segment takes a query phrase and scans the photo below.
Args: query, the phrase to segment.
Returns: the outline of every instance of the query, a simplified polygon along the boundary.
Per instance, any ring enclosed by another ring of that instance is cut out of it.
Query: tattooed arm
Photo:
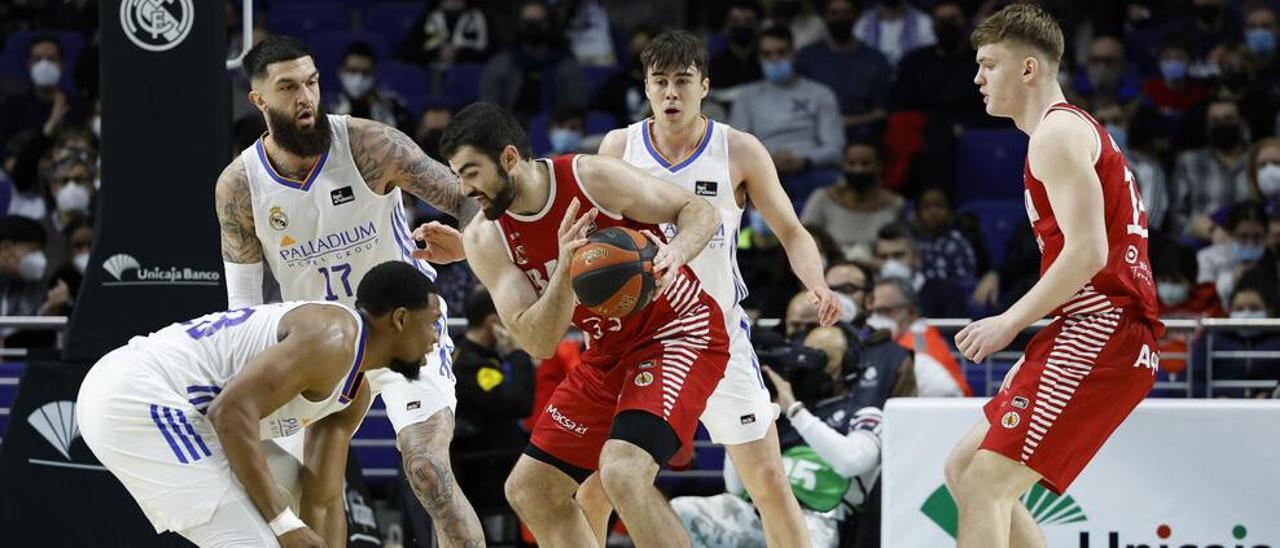
[[[449,455],[449,447],[454,427],[454,419],[451,411],[445,408],[431,416],[428,420],[407,426],[398,434],[398,444],[401,449],[405,474],[415,494],[434,522],[439,547],[479,548],[484,546],[484,534],[477,515],[453,476]]]
[[[376,192],[385,193],[397,186],[428,203],[433,207],[458,219],[460,228],[464,229],[480,208],[475,199],[466,196],[458,179],[448,167],[432,159],[409,137],[395,128],[371,120],[347,117],[352,154],[360,173]]]
[[[219,177],[215,191],[216,211],[220,226],[222,254],[226,273],[226,283],[228,298],[228,308],[238,308],[262,304],[263,253],[261,244],[255,233],[251,193],[249,188],[247,174],[238,155]]]

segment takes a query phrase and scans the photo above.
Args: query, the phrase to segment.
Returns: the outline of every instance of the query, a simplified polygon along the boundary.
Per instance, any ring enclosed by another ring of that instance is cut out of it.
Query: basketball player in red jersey
[[[729,340],[720,308],[685,264],[704,248],[721,220],[712,205],[692,193],[653,178],[619,160],[604,156],[568,155],[549,160],[530,160],[528,140],[512,116],[495,105],[479,102],[459,111],[442,136],[441,151],[461,180],[467,194],[479,200],[486,220],[472,223],[463,236],[465,254],[481,282],[489,288],[501,319],[524,348],[535,357],[549,357],[571,323],[583,331],[589,342],[582,361],[557,388],[534,427],[530,444],[505,483],[507,499],[541,544],[549,546],[590,546],[597,542],[574,496],[581,482],[598,469],[605,492],[628,526],[637,547],[690,545],[681,523],[653,483],[660,466],[683,446],[690,446],[697,422],[727,365]],[[617,226],[647,231],[658,248],[653,267],[660,277],[653,301],[645,308],[623,318],[600,317],[576,303],[568,272],[573,254],[590,231]],[[667,244],[657,237],[659,223],[675,223],[679,233]],[[591,209],[579,217],[579,207]]]
[[[1040,281],[1004,313],[968,324],[956,337],[958,349],[975,363],[1004,348],[1024,327],[1045,316],[1057,317],[1030,340],[1023,358],[1006,377],[998,394],[984,407],[986,418],[964,437],[949,457],[944,472],[959,509],[958,545],[962,547],[1042,546],[1046,543],[1031,515],[1017,498],[1037,481],[1060,495],[1152,387],[1158,362],[1156,341],[1164,328],[1156,316],[1156,297],[1147,254],[1147,216],[1121,151],[1099,124],[1080,108],[1066,103],[1057,79],[1064,35],[1052,16],[1038,6],[1014,3],[982,22],[971,36],[979,66],[975,79],[990,115],[1012,118],[1017,127],[1031,136],[1024,178],[1026,208],[1042,253]]]

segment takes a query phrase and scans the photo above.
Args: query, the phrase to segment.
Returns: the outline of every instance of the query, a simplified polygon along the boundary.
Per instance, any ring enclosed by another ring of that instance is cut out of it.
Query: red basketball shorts
[[[702,293],[698,304],[643,340],[633,344],[608,364],[584,364],[572,370],[556,389],[541,413],[531,435],[531,448],[580,470],[564,470],[572,476],[597,469],[601,449],[609,437],[611,425],[618,414],[629,411],[641,411],[657,417],[670,426],[683,448],[690,447],[701,415],[708,399],[723,376],[729,359],[728,336],[720,310],[706,293]]]
[[[1063,493],[1113,432],[1145,397],[1153,386],[1158,360],[1157,340],[1154,329],[1136,312],[1115,309],[1105,313],[1058,318],[1034,336],[1028,345],[1021,365],[1007,388],[1000,391],[983,409],[990,426],[980,447],[1024,464],[1042,476],[1044,486],[1059,494]]]

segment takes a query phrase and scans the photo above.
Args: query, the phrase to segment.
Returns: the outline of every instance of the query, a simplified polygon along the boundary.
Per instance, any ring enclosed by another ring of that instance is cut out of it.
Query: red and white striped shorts
[[[1114,431],[1145,397],[1153,386],[1158,358],[1155,330],[1139,313],[1115,308],[1102,313],[1060,317],[1036,334],[1028,344],[1021,366],[1007,388],[1000,391],[984,408],[990,427],[980,447],[1024,464],[1041,475],[1043,485],[1056,493],[1063,493]]]

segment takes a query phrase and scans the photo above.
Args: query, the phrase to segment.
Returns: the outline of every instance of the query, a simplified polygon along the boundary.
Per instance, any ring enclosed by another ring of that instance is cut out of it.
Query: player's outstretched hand
[[[309,527],[296,528],[276,538],[282,548],[325,548],[325,542]]]
[[[594,207],[581,216],[577,215],[580,208],[579,200],[575,197],[570,203],[562,219],[558,230],[559,246],[559,264],[565,268],[571,264],[573,253],[587,243],[587,231],[594,221],[598,212]]]
[[[465,258],[461,233],[454,228],[436,221],[423,224],[414,230],[412,236],[420,247],[412,253],[414,258],[424,259],[430,262],[438,264],[445,264],[460,261]]]
[[[659,248],[653,260],[656,282],[655,295],[661,295],[673,280],[675,274],[683,265],[679,263],[677,254],[660,238],[648,230],[641,230],[641,233],[651,240]]]
[[[1014,328],[1001,314],[972,322],[958,333],[955,340],[958,349],[966,358],[975,363],[980,362],[996,352],[1006,347],[1018,333],[1018,329]]]
[[[841,305],[832,291],[825,284],[811,290],[810,294],[811,301],[818,308],[819,321],[821,326],[831,326],[840,318],[841,312]]]

